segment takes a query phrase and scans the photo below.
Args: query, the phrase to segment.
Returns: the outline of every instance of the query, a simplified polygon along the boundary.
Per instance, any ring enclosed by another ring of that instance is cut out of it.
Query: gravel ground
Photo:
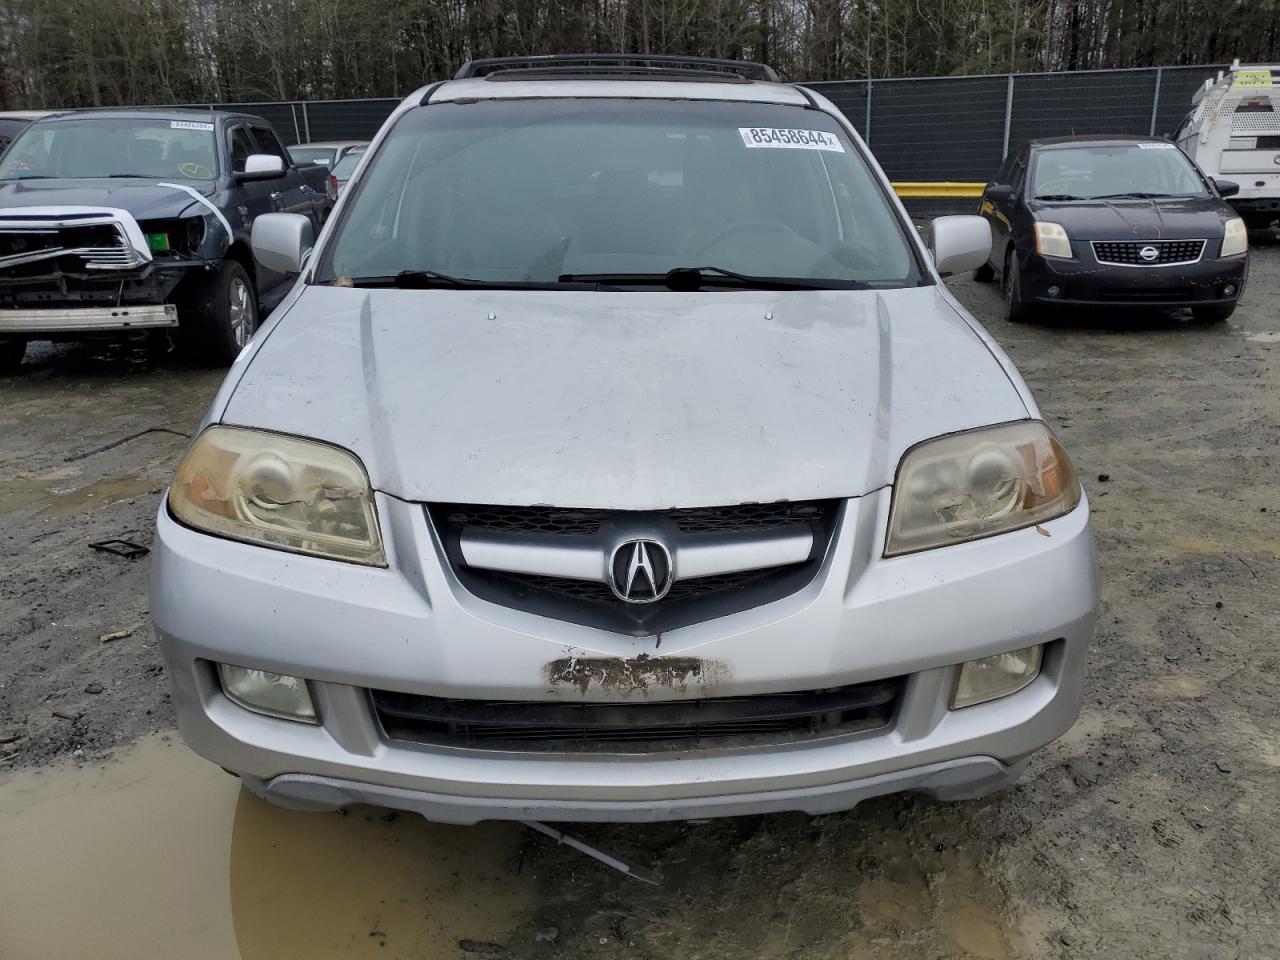
[[[699,824],[582,827],[579,834],[664,872],[662,888],[645,887],[534,836],[524,844],[519,869],[538,876],[538,902],[500,942],[464,940],[457,953],[519,957],[1058,958],[1279,958],[1280,712],[1277,701],[1280,570],[1280,373],[1280,247],[1256,248],[1246,301],[1230,322],[1210,327],[1164,317],[1075,316],[1014,328],[1003,321],[995,289],[957,280],[954,291],[1010,352],[1076,461],[1093,503],[1104,600],[1081,719],[1069,734],[1034,758],[1022,782],[1000,797],[952,806],[903,796],[868,802],[853,813],[826,817],[778,816]],[[151,431],[107,450],[91,451],[153,427],[185,434],[195,426],[221,374],[186,370],[140,347],[71,347],[34,351],[21,375],[0,383],[0,772],[72,758],[86,766],[150,732],[173,726],[164,672],[146,621],[147,561],[99,553],[87,544],[114,537],[149,544],[153,514],[185,440],[174,433]]]

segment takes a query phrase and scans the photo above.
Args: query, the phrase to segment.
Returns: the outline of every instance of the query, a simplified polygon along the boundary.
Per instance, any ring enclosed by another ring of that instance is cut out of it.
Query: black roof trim
[[[727,82],[761,81],[780,82],[777,72],[767,65],[750,61],[657,54],[557,54],[551,55],[478,59],[466,62],[454,75],[455,80],[483,77],[497,79],[562,79],[566,77],[665,79],[700,79]]]

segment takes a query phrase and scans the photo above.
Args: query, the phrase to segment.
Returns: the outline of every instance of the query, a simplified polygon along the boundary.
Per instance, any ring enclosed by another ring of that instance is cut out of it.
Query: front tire
[[[226,366],[233,361],[252,335],[258,324],[258,304],[252,280],[246,268],[236,260],[224,260],[217,268],[207,275],[189,297],[182,311],[178,333],[183,352],[189,361],[199,365]]]
[[[1029,320],[1032,313],[1032,307],[1023,301],[1022,296],[1019,264],[1015,249],[1010,249],[1006,255],[1002,281],[1002,285],[1006,308],[1006,319],[1011,323],[1019,323]]]
[[[0,338],[0,375],[12,375],[18,372],[25,354],[27,343],[26,339],[21,337]]]
[[[1192,315],[1197,322],[1209,324],[1225,322],[1234,312],[1236,308],[1235,302],[1227,304],[1218,304],[1192,307]]]

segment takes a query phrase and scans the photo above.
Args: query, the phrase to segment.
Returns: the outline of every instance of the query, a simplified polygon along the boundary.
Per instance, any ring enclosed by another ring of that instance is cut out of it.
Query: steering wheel
[[[212,179],[213,175],[211,170],[203,164],[196,162],[185,162],[178,165],[178,171],[184,177],[190,179]]]
[[[785,234],[789,237],[800,236],[793,228],[779,221],[764,219],[752,219],[735,222],[721,229],[699,247],[697,252],[701,254],[723,240],[736,234],[754,231],[763,232],[771,232],[777,234]]]

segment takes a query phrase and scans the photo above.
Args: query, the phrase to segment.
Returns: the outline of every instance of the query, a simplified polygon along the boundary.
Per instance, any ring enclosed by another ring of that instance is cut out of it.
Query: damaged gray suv
[[[854,129],[829,101],[754,64],[674,58],[557,57],[477,62],[406,99],[380,131],[317,243],[303,217],[271,213],[254,224],[254,253],[265,267],[298,274],[298,282],[235,363],[178,469],[158,518],[151,605],[186,742],[271,802],[320,810],[362,801],[417,812],[435,820],[661,820],[788,810],[828,813],[895,790],[960,800],[1008,785],[1032,753],[1066,731],[1076,718],[1098,593],[1087,503],[1070,461],[1010,362],[939,280],[987,260],[991,233],[981,217],[941,217],[923,243]]]

